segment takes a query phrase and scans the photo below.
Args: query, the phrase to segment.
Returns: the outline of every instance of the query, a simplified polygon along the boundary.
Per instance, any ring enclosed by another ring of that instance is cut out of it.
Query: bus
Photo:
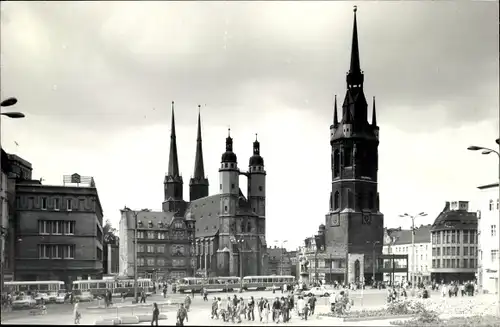
[[[105,295],[107,290],[111,291],[114,297],[120,297],[124,292],[129,297],[134,295],[134,279],[103,279],[101,280],[81,280],[73,282],[73,290],[77,296],[85,292],[90,292],[95,297]],[[139,278],[137,281],[137,293],[145,291],[146,295],[151,295],[154,287],[154,285],[151,279],[147,279]]]
[[[8,290],[12,292],[30,292],[53,293],[65,293],[66,291],[65,283],[62,281],[11,281],[9,282],[4,282],[4,290]]]
[[[247,276],[243,278],[243,288],[246,290],[265,290],[269,288],[273,288],[277,289],[281,288],[284,284],[291,285],[295,283],[295,276],[289,276],[273,275],[271,276]]]
[[[180,293],[185,292],[201,292],[202,289],[205,288],[212,291],[225,291],[229,292],[233,291],[233,289],[241,287],[241,279],[238,277],[199,277],[187,277],[180,279],[177,283],[177,289]]]

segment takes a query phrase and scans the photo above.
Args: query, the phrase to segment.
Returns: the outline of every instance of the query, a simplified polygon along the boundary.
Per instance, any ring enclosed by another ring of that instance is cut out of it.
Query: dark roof
[[[399,228],[397,229],[387,229],[386,232],[392,239],[392,245],[412,244],[412,236],[411,229],[405,230]],[[415,231],[415,238],[414,240],[415,244],[422,243],[430,243],[430,235],[431,225],[423,225],[416,228]],[[388,245],[389,242],[384,238],[384,245]]]
[[[195,233],[195,237],[212,237],[216,235],[219,229],[220,199],[221,195],[219,194],[214,195],[198,199],[190,202],[186,211],[187,216],[189,212],[191,216],[196,222],[195,226],[196,230]]]
[[[450,204],[451,203],[447,202],[442,212],[438,216],[435,220],[432,226],[432,231],[445,230],[464,230],[477,229],[478,223],[477,214],[474,212],[470,212],[463,210],[449,210]]]

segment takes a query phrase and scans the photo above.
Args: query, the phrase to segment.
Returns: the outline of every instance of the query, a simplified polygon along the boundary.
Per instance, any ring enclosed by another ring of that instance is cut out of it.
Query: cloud
[[[269,172],[269,229],[293,228],[282,224],[288,220],[315,219],[321,222],[327,210],[330,180],[328,130],[332,118],[333,94],[343,98],[345,91],[345,74],[348,69],[352,28],[352,3],[298,2],[228,2],[9,2],[1,4],[2,97],[14,95],[20,99],[17,107],[29,116],[24,122],[5,122],[5,148],[20,152],[35,164],[35,171],[56,181],[62,173],[80,172],[95,175],[106,210],[111,216],[126,203],[159,208],[162,200],[162,181],[167,165],[170,102],[175,99],[181,164],[185,175],[192,172],[197,104],[202,105],[207,173],[211,176],[212,191],[216,192],[218,163],[228,124],[233,129],[241,165],[246,165],[254,133],[259,131]],[[363,2],[358,4],[358,26],[362,67],[365,73],[365,92],[368,100],[376,94],[378,118],[381,129],[380,161],[380,187],[383,206],[392,216],[406,207],[417,209],[419,201],[430,201],[430,208],[441,208],[443,198],[457,190],[469,189],[479,179],[495,178],[495,174],[478,173],[458,164],[488,165],[484,157],[462,152],[469,140],[488,145],[498,136],[499,80],[498,47],[498,2]],[[149,197],[137,196],[136,188],[150,188]],[[12,146],[12,139],[22,140],[18,149]],[[463,179],[462,187],[450,187]],[[393,186],[401,180],[408,181],[405,185]]]

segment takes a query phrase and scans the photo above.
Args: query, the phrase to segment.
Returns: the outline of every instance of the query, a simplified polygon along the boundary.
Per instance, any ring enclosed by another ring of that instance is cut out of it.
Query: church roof
[[[412,234],[411,229],[404,230],[400,229],[387,229],[386,234],[390,236],[392,241],[392,246],[397,245],[412,244]],[[415,228],[415,244],[424,243],[430,243],[430,235],[431,225],[422,225],[422,226]],[[389,245],[389,243],[384,237],[384,245]]]
[[[195,225],[196,230],[195,233],[195,237],[212,237],[216,235],[219,229],[220,199],[221,195],[219,194],[214,195],[198,199],[190,202],[186,211],[186,215],[190,212],[192,218],[194,218],[196,222]]]

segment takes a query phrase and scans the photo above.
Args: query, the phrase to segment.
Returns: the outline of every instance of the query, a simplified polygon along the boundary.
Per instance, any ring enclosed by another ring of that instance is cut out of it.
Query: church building
[[[230,134],[230,129],[226,138],[225,151],[222,155],[219,173],[219,194],[209,195],[209,182],[205,175],[203,159],[200,113],[198,117],[197,139],[194,172],[189,184],[189,201],[183,200],[183,181],[179,168],[175,129],[174,108],[172,103],[172,121],[168,172],[164,180],[165,199],[163,206],[163,212],[173,212],[183,216],[186,221],[195,221],[195,238],[191,246],[195,276],[240,276],[265,275],[267,258],[265,235],[265,218],[266,172],[264,168],[264,161],[260,153],[260,142],[256,139],[253,144],[253,155],[249,160],[248,171],[244,172],[239,169],[236,155],[233,151],[233,139]],[[239,186],[239,180],[242,175],[248,179],[248,186],[247,197],[244,196]]]
[[[316,237],[316,243],[318,254],[338,254],[343,253],[347,261],[347,268],[344,261],[339,267],[344,267],[343,272],[344,276],[330,276],[326,279],[341,280],[351,282],[360,282],[372,280],[374,272],[378,275],[374,266],[377,257],[382,254],[384,227],[383,215],[380,211],[377,177],[378,173],[378,159],[379,129],[376,118],[375,97],[373,99],[371,123],[368,119],[368,106],[364,91],[364,74],[361,69],[356,14],[357,10],[355,6],[350,66],[346,79],[347,89],[342,105],[342,115],[339,119],[336,96],[334,106],[333,123],[330,127],[330,134],[332,181],[332,190],[330,196],[329,211],[326,215],[325,224],[320,226],[320,231]]]

